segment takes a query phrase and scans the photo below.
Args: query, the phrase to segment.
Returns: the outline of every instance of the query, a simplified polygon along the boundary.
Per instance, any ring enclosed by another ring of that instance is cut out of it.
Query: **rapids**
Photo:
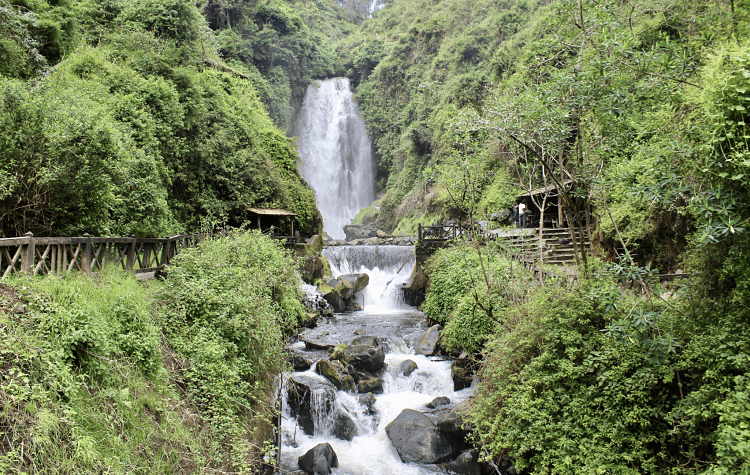
[[[343,273],[364,272],[370,275],[370,283],[358,300],[364,299],[363,311],[342,313],[303,334],[304,339],[320,337],[335,342],[348,343],[361,333],[377,337],[386,351],[386,368],[381,376],[384,381],[382,394],[376,394],[375,415],[367,415],[367,408],[358,401],[359,394],[343,391],[336,391],[335,405],[349,414],[356,423],[357,434],[352,441],[339,440],[331,434],[330,420],[326,420],[324,408],[317,407],[315,436],[306,436],[290,414],[287,402],[283,401],[282,431],[284,443],[281,449],[282,469],[290,471],[297,470],[297,458],[322,441],[330,443],[339,458],[339,468],[334,468],[333,473],[339,475],[424,475],[436,472],[424,466],[403,463],[385,432],[386,425],[398,416],[403,409],[427,410],[425,405],[438,396],[447,396],[454,402],[459,402],[471,395],[471,389],[454,392],[449,361],[413,354],[414,339],[426,329],[424,315],[401,301],[399,286],[408,279],[414,265],[414,251],[412,247],[396,246],[345,246],[325,248],[323,254],[329,259],[334,276]],[[291,347],[297,353],[316,361],[329,356],[324,350],[306,350],[304,342],[298,342]],[[399,364],[408,358],[417,363],[418,369],[407,378],[397,372]],[[309,371],[299,373],[314,379],[320,379],[313,366]]]

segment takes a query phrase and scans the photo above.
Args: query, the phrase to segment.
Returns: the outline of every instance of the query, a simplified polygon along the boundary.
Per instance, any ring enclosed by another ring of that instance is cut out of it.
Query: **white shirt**
[[[520,205],[519,203],[518,209],[519,215],[525,213],[526,205],[522,203]]]

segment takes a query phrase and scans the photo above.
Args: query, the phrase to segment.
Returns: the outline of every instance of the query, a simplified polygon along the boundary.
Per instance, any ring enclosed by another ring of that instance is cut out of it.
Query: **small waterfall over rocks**
[[[355,298],[365,310],[375,310],[383,312],[408,309],[414,309],[404,303],[401,287],[408,279],[415,264],[415,256],[413,247],[386,245],[384,246],[340,246],[324,248],[323,255],[329,261],[334,278],[340,274],[367,273],[370,279],[368,286]]]
[[[357,103],[353,100],[348,78],[336,78],[317,82],[309,86],[304,100],[296,133],[298,137],[298,150],[301,161],[300,171],[316,193],[318,207],[323,217],[324,230],[335,239],[345,239],[343,226],[349,223],[362,207],[370,206],[374,201],[374,188],[370,141],[363,121],[359,114]]]

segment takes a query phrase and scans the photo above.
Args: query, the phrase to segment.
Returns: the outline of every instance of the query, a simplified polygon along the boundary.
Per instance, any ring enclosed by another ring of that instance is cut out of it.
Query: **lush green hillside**
[[[259,473],[262,457],[275,449],[268,446],[273,410],[270,404],[274,378],[285,365],[281,339],[303,313],[294,261],[281,245],[254,232],[201,243],[201,247],[184,250],[170,267],[168,281],[137,282],[133,275],[114,273],[101,275],[11,279],[0,287],[0,474],[122,474]]]
[[[0,141],[0,229],[6,237],[31,231],[38,235],[79,235],[83,233],[150,236],[197,230],[203,220],[240,225],[248,206],[289,208],[297,213],[298,229],[313,231],[313,223],[321,223],[313,193],[300,176],[296,164],[297,154],[291,141],[273,123],[258,93],[269,81],[239,64],[228,66],[221,61],[217,39],[196,6],[182,0],[122,2],[46,2],[41,0],[16,4],[1,3],[0,29],[6,32],[0,45],[3,60],[0,81]]]

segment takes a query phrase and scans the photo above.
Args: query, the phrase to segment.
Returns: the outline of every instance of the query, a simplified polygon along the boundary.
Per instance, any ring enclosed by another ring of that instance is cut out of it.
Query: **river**
[[[341,273],[364,272],[370,276],[370,284],[358,297],[358,302],[364,302],[364,310],[338,314],[313,329],[306,330],[302,336],[309,341],[337,343],[349,343],[358,336],[369,335],[376,337],[385,351],[385,368],[380,376],[383,381],[383,394],[377,394],[372,413],[355,392],[335,391],[335,409],[345,411],[356,423],[356,434],[351,441],[341,440],[332,435],[332,424],[323,397],[317,401],[318,416],[313,437],[305,435],[284,401],[283,422],[284,444],[282,448],[282,469],[290,471],[297,470],[297,458],[321,442],[329,442],[339,458],[339,467],[333,469],[333,474],[350,475],[416,475],[434,473],[431,469],[420,465],[402,463],[384,428],[406,408],[430,412],[425,405],[438,396],[447,396],[454,403],[464,400],[471,394],[471,389],[454,392],[450,363],[442,358],[415,355],[413,350],[416,338],[426,329],[424,315],[415,308],[402,303],[399,288],[408,278],[414,265],[413,248],[400,246],[347,246],[326,248],[323,253],[331,263],[334,276]],[[310,349],[301,341],[291,346],[295,352],[315,361],[328,357],[328,351]],[[419,366],[410,376],[404,376],[398,373],[399,364],[409,358]],[[316,374],[314,365],[309,371],[290,374],[285,376],[304,376],[324,382],[324,377]]]

